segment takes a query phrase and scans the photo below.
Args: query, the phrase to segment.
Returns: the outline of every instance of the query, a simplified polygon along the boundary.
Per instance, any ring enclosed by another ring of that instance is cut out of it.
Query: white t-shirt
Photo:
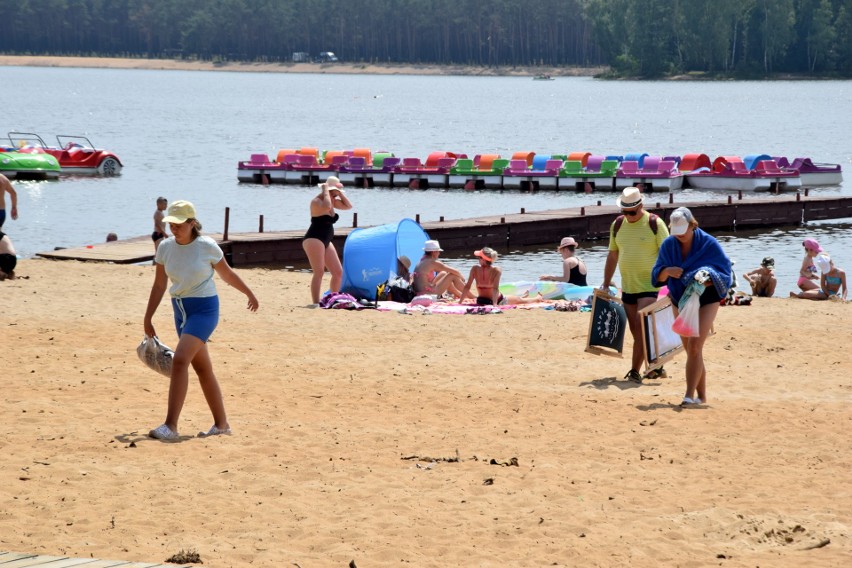
[[[214,267],[224,256],[222,250],[212,238],[205,236],[199,236],[187,245],[178,244],[174,237],[166,238],[158,247],[155,258],[155,262],[163,264],[167,275],[173,283],[169,290],[170,294],[173,298],[208,297],[217,295],[215,284],[213,280]]]

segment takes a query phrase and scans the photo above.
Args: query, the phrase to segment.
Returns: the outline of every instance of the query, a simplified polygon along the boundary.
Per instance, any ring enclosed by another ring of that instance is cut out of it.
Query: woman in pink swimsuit
[[[805,255],[803,259],[797,284],[801,291],[816,290],[820,289],[819,278],[819,272],[814,262],[814,258],[824,250],[815,239],[804,239],[803,246],[805,250]]]

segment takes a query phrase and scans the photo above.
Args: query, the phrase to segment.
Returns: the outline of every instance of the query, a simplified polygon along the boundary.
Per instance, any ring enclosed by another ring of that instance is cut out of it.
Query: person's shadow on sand
[[[665,410],[672,410],[677,412],[688,411],[690,412],[698,410],[707,410],[708,408],[707,404],[683,406],[679,403],[653,403],[646,405],[637,405],[635,409],[642,411]]]
[[[604,378],[581,382],[578,386],[582,387],[591,386],[599,390],[606,390],[611,387],[615,387],[621,390],[627,390],[637,388],[643,385],[638,383],[624,379],[618,379],[615,377],[604,377]]]
[[[137,432],[133,432],[125,434],[119,434],[115,436],[116,440],[131,447],[136,447],[137,443],[141,441],[171,443],[180,443],[195,438],[195,436],[183,435],[179,436],[178,439],[172,440],[159,440]]]

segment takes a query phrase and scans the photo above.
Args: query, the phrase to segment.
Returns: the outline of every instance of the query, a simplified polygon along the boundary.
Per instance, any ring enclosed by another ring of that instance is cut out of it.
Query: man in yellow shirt
[[[624,378],[636,382],[641,382],[643,377],[639,372],[644,359],[643,344],[639,311],[656,301],[659,288],[652,282],[651,271],[656,261],[663,240],[670,235],[664,222],[658,222],[659,218],[643,209],[644,196],[637,187],[627,187],[616,201],[622,213],[610,226],[609,252],[605,263],[603,289],[608,290],[617,264],[621,277],[621,297],[628,320],[629,328],[633,341],[631,368]],[[646,376],[665,376],[665,371],[661,368],[651,372]]]

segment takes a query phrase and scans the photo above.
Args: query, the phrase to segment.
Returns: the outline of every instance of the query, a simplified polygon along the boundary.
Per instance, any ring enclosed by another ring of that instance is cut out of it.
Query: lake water
[[[55,182],[14,182],[19,195],[19,220],[4,224],[23,258],[58,247],[102,242],[110,231],[124,238],[150,233],[156,196],[194,201],[207,231],[223,231],[225,207],[230,207],[230,232],[255,231],[262,214],[266,231],[307,228],[309,202],[315,187],[243,185],[236,181],[236,163],[259,151],[275,155],[280,148],[308,146],[335,150],[359,147],[424,158],[434,150],[508,155],[519,150],[561,154],[579,150],[602,154],[641,152],[666,155],[704,152],[711,156],[765,153],[843,164],[846,186],[816,190],[821,194],[850,194],[852,169],[852,81],[696,82],[607,82],[586,78],[559,78],[551,82],[512,77],[380,76],[0,67],[0,81],[19,102],[6,101],[0,131],[36,132],[52,143],[55,134],[85,134],[98,146],[116,151],[126,167],[117,178],[65,178]],[[349,192],[362,227],[420,215],[422,221],[562,208],[615,200],[616,194],[425,191],[402,189],[353,189]],[[847,220],[791,229],[719,235],[740,273],[767,255],[776,257],[782,293],[794,284],[802,255],[801,240],[809,235],[819,239],[841,266],[852,270],[852,235]],[[555,245],[522,250],[500,250],[507,280],[533,279],[560,267]],[[602,277],[605,242],[582,248],[595,283]],[[686,191],[675,197],[679,201],[725,200],[727,193]],[[454,263],[466,273],[473,260],[463,258]],[[352,212],[342,212],[340,224],[352,225]],[[470,243],[472,249],[496,243]]]

